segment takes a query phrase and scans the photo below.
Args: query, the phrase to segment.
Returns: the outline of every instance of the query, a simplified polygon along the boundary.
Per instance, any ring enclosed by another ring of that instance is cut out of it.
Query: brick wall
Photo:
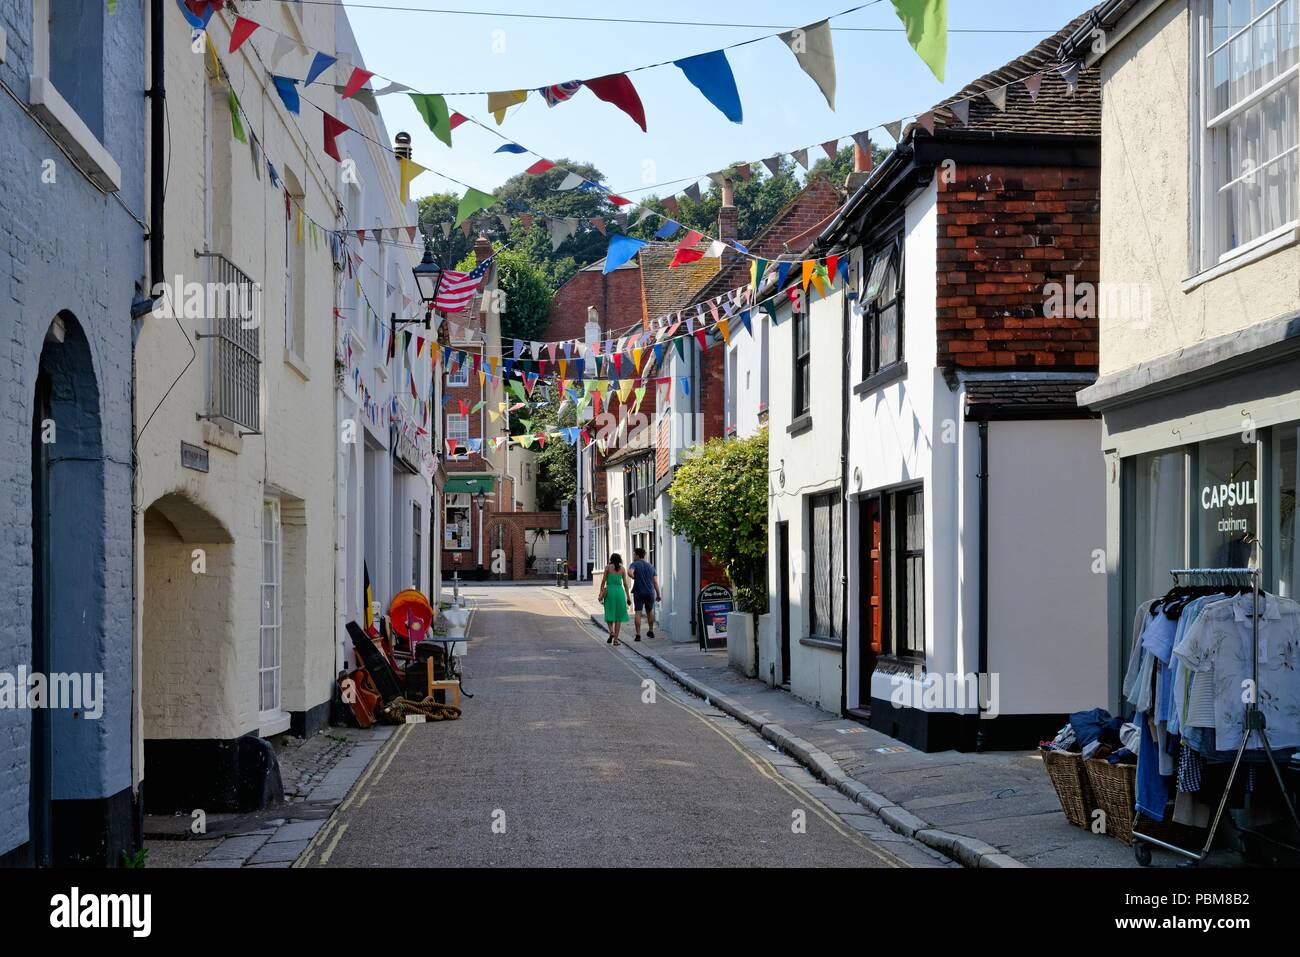
[[[541,339],[546,341],[577,340],[583,338],[589,305],[598,309],[602,329],[624,329],[644,319],[640,268],[623,268],[606,275],[598,271],[581,271],[556,291],[551,307],[546,330]]]
[[[1098,325],[1096,317],[1046,316],[1047,284],[1073,281],[1075,285],[1098,282],[1100,212],[1099,169],[1079,168],[962,165],[951,183],[939,177],[937,301],[938,363],[944,368],[1045,367],[1060,369],[1095,369],[1098,362]]]

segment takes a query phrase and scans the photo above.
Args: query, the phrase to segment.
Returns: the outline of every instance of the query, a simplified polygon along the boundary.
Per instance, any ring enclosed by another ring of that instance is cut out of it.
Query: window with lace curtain
[[[1199,179],[1200,213],[1192,267],[1201,271],[1243,252],[1290,234],[1300,222],[1300,0],[1199,0],[1198,56],[1194,58],[1194,77],[1199,77],[1199,163],[1194,173]]]

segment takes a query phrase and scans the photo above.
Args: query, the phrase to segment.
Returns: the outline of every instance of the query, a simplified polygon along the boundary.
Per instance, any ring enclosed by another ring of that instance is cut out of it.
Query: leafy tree
[[[532,340],[541,336],[546,327],[553,294],[546,273],[521,251],[506,249],[497,253],[498,284],[504,295],[504,311],[502,315],[502,336],[508,339]]]
[[[714,439],[689,452],[677,471],[669,491],[671,500],[670,527],[724,566],[737,593],[737,608],[756,616],[767,610],[768,478],[767,433],[765,429],[747,439]]]
[[[537,491],[539,511],[558,511],[564,501],[573,502],[576,497],[577,481],[575,448],[562,440],[551,438],[538,455]],[[551,389],[548,394],[546,403],[537,413],[535,424],[537,430],[553,431],[577,424],[576,409],[570,400],[561,411],[557,390]]]

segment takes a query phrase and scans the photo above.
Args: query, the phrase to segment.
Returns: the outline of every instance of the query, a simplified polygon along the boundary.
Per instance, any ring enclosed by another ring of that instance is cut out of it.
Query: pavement
[[[252,868],[290,868],[346,797],[395,730],[393,726],[377,725],[369,729],[329,728],[309,739],[286,742],[276,749],[287,801],[251,814],[214,814],[205,816],[201,833],[194,833],[195,820],[189,815],[149,815],[145,822],[147,867]]]
[[[893,830],[970,867],[1137,867],[1132,849],[1114,838],[1068,824],[1037,752],[923,753],[853,720],[833,715],[759,680],[747,678],[729,667],[726,651],[701,651],[695,643],[680,643],[661,638],[633,643],[631,625],[624,627],[622,648],[757,732],[830,787],[878,816]],[[602,611],[593,588],[585,584],[551,591],[604,631]],[[1154,866],[1173,866],[1176,858],[1156,849]]]
[[[739,866],[956,867],[948,858],[891,828],[878,815],[823,782],[756,730],[668,680],[651,662],[625,648],[616,648],[562,597],[545,588],[461,587],[472,611],[464,679],[463,715],[459,720],[399,726],[296,860],[296,867],[634,866],[639,867]]]

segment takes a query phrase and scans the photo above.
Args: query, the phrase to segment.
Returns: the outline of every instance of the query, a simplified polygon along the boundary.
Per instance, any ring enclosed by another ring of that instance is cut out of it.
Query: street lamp
[[[433,303],[436,299],[439,290],[443,269],[435,262],[430,249],[426,247],[422,261],[412,270],[416,280],[418,290],[423,301],[427,303]]]
[[[478,552],[479,574],[482,576],[484,531],[483,524],[483,514],[487,495],[481,488],[473,497],[478,509],[478,535],[479,545]]]

